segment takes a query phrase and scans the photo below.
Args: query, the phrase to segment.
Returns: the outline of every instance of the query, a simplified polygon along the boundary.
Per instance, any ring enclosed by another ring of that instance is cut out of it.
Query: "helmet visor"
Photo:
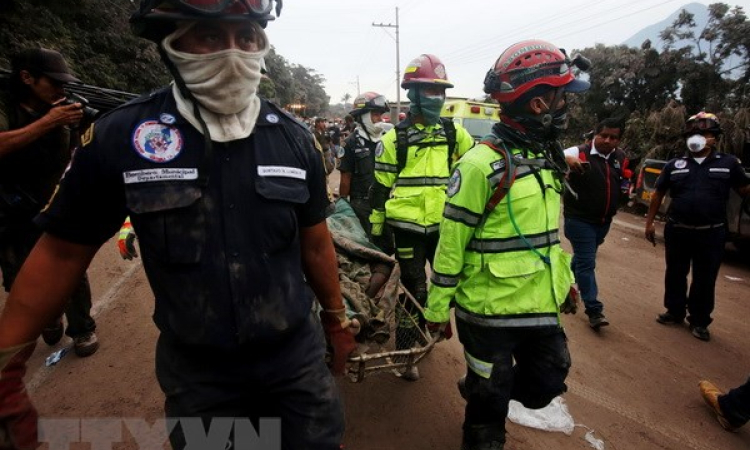
[[[229,12],[248,13],[255,15],[264,15],[270,13],[272,6],[272,0],[171,0],[164,3],[170,3],[178,7],[184,11],[194,12],[200,14],[216,14]]]
[[[377,109],[381,109],[386,110],[388,109],[388,105],[386,100],[384,96],[380,95],[373,98],[368,102],[367,101],[367,105]]]

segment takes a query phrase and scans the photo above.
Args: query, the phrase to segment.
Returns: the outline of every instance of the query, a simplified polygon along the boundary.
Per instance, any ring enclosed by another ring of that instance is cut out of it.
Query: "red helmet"
[[[565,87],[565,92],[583,92],[591,86],[588,82],[576,79],[572,71],[571,65],[575,65],[583,70],[587,69],[590,64],[586,59],[577,54],[572,62],[563,51],[552,44],[541,40],[527,40],[515,44],[504,51],[487,74],[484,81],[484,91],[500,103],[512,103],[525,93],[537,86],[544,85],[554,87]]]
[[[429,54],[423,54],[410,62],[405,69],[401,87],[405,89],[408,89],[416,85],[431,85],[449,88],[455,87],[448,81],[444,65],[436,56]]]
[[[250,20],[259,22],[264,28],[268,21],[276,18],[271,14],[274,0],[142,0],[138,11],[132,14],[130,18],[131,29],[135,35],[158,42],[175,29],[175,22],[182,21],[215,19],[228,20]],[[276,16],[280,14],[282,0],[276,0]]]
[[[685,137],[695,134],[702,134],[708,132],[718,136],[722,133],[722,130],[718,118],[713,114],[702,111],[697,114],[692,116],[687,119],[683,133]]]
[[[374,92],[370,91],[359,95],[355,99],[353,103],[354,108],[349,114],[355,117],[372,111],[376,112],[385,113],[390,110],[389,106],[384,96]]]

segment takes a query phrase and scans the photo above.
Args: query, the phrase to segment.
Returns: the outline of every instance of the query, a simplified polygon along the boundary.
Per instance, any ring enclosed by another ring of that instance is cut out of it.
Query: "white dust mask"
[[[707,141],[705,137],[699,134],[691,135],[687,140],[687,147],[691,153],[698,153],[702,151],[706,147]]]
[[[368,112],[362,115],[362,123],[366,132],[371,140],[376,142],[379,141],[384,131],[383,123],[381,122],[373,123],[372,121],[371,112]]]
[[[190,29],[194,22],[181,25],[176,31],[166,37],[162,42],[164,49],[184,81],[186,86],[200,106],[200,114],[208,127],[212,140],[219,142],[226,142],[247,137],[252,133],[260,110],[260,99],[256,96],[262,73],[263,57],[268,53],[270,46],[264,31],[259,25],[256,30],[264,48],[256,52],[248,52],[236,49],[230,49],[208,54],[197,54],[182,52],[174,49],[171,43]],[[195,116],[191,102],[183,97],[175,84],[173,91],[179,111],[195,128],[202,132],[200,123]]]

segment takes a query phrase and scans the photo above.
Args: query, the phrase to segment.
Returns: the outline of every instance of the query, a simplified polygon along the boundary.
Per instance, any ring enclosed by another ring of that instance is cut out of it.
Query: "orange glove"
[[[0,450],[34,450],[39,446],[37,429],[38,417],[37,411],[30,400],[23,381],[23,377],[26,372],[26,363],[34,351],[36,343],[32,342],[9,349],[0,349]]]
[[[134,243],[136,236],[131,224],[129,216],[119,231],[117,244],[120,254],[123,259],[131,260],[135,257],[139,257]]]
[[[353,333],[349,330],[350,322],[346,316],[345,307],[338,310],[325,310],[321,311],[320,316],[321,321],[327,340],[332,352],[330,366],[331,370],[334,375],[343,375],[346,368],[346,363],[350,354],[355,350],[356,346]]]

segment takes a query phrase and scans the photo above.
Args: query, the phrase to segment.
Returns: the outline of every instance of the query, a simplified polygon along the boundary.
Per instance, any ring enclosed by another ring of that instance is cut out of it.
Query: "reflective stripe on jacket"
[[[521,165],[516,172],[516,180],[507,194],[481,225],[485,207],[505,171],[505,164],[500,153],[481,143],[459,161],[453,174],[443,217],[425,317],[430,321],[440,323],[449,321],[449,309],[453,300],[457,306],[457,313],[470,315],[483,324],[496,327],[547,326],[559,324],[559,308],[568,293],[573,277],[570,267],[570,256],[559,246],[560,182],[550,169]],[[512,154],[520,154],[521,150],[513,149]]]
[[[446,137],[441,124],[426,127],[420,124],[413,124],[410,129],[422,134],[423,138],[417,143],[409,145],[405,166],[399,172],[398,161],[396,128],[392,129],[383,136],[376,152],[375,165],[375,182],[392,189],[390,197],[385,204],[385,220],[394,227],[418,233],[437,233],[445,202],[445,191],[450,175],[450,168],[448,164],[449,151]],[[460,157],[474,145],[473,137],[461,126],[456,123],[456,153]],[[377,216],[378,211],[372,213]]]

